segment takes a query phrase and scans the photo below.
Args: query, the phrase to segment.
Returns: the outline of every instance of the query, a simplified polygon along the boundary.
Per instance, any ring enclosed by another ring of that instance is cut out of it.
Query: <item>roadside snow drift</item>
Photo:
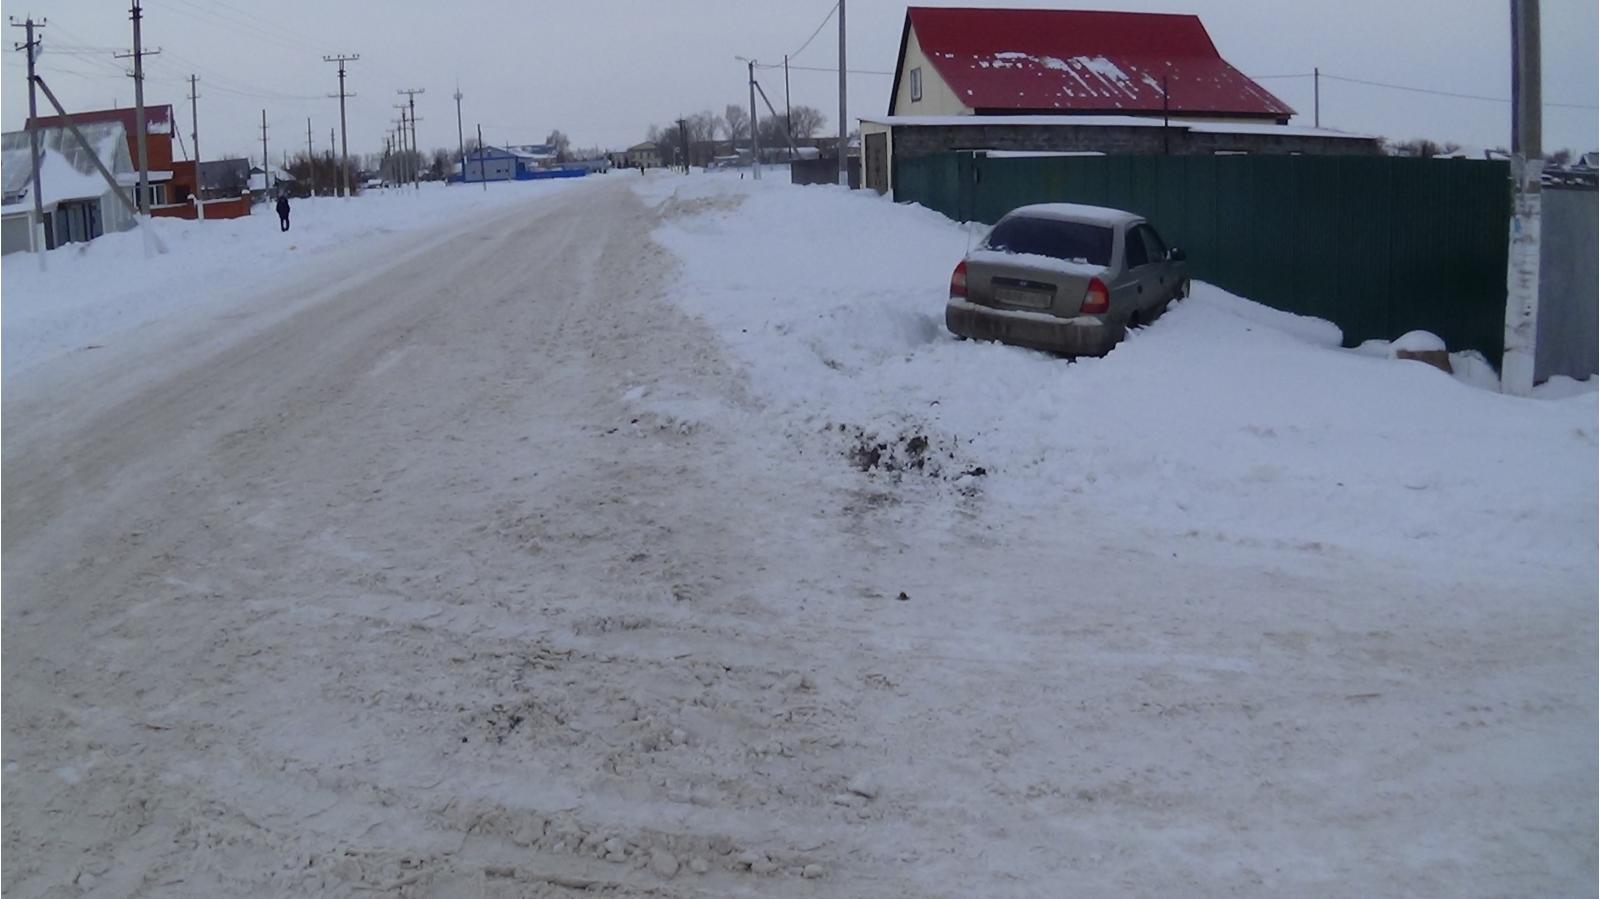
[[[1197,282],[1193,297],[1101,359],[1066,360],[1027,350],[954,340],[941,321],[950,271],[977,235],[932,212],[830,187],[800,189],[771,180],[750,182],[724,176],[652,182],[639,188],[660,200],[667,222],[655,236],[679,257],[683,270],[674,296],[736,349],[755,387],[795,430],[833,429],[873,450],[928,460],[993,499],[1060,515],[1060,526],[1106,528],[1113,519],[1168,539],[1233,540],[1349,550],[1442,564],[1593,566],[1596,541],[1596,399],[1592,389],[1561,400],[1522,400],[1474,389],[1423,363],[1376,358],[1339,348],[1340,331],[1328,322],[1282,313]]]

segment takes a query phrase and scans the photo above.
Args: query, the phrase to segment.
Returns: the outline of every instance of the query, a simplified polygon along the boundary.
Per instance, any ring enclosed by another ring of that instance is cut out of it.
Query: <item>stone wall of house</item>
[[[1356,155],[1379,155],[1378,141],[1285,134],[1226,134],[1135,126],[1043,125],[988,125],[975,118],[972,125],[894,125],[893,130],[893,151],[898,158],[925,156],[952,150],[1089,151],[1115,155],[1158,155],[1168,152],[1162,132],[1170,143],[1171,155],[1208,155],[1220,152],[1243,152],[1259,154]]]

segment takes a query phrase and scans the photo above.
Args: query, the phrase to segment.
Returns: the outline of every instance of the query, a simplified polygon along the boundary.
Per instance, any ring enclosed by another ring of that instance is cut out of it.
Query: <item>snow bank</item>
[[[572,188],[583,180],[490,184],[488,190],[428,184],[421,190],[371,192],[352,199],[320,198],[294,200],[291,232],[281,234],[275,213],[263,206],[248,218],[200,223],[159,217],[147,225],[167,245],[168,253],[147,257],[145,235],[137,228],[50,252],[45,272],[30,254],[11,254],[0,265],[4,325],[0,369],[7,378],[60,354],[104,342],[116,334],[201,306],[214,305],[260,290],[265,281],[282,278],[315,262],[336,259],[339,253],[366,247],[384,236],[419,231],[465,216],[485,213],[535,196]]]
[[[1034,351],[953,340],[941,323],[949,273],[971,244],[971,233],[926,209],[896,205],[867,193],[710,176],[646,181],[635,187],[668,217],[655,237],[682,261],[676,301],[717,330],[745,363],[752,387],[791,431],[835,433],[846,456],[868,443],[874,471],[880,453],[939,457],[942,471],[1055,526],[1105,528],[1118,521],[1169,540],[1198,539],[1356,550],[1395,556],[1587,564],[1596,543],[1596,401],[1593,393],[1554,402],[1528,402],[1472,389],[1428,366],[1339,350],[1340,330],[1327,322],[1273,310],[1205,284],[1153,326],[1135,333],[1106,358],[1070,362]]]

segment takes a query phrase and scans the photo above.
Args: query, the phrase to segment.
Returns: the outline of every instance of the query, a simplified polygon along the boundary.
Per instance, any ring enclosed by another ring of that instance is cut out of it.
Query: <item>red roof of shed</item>
[[[1198,17],[1190,15],[1058,10],[909,7],[901,51],[904,57],[906,38],[913,30],[928,60],[962,101],[976,110],[1021,110],[1064,113],[1162,113],[1165,77],[1171,113],[1286,119],[1294,110],[1223,60]]]

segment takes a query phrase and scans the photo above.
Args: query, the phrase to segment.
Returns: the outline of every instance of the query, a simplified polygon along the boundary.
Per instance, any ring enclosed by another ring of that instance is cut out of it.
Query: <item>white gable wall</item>
[[[908,37],[904,58],[900,62],[898,89],[892,105],[891,114],[904,116],[941,115],[970,115],[973,111],[954,92],[925,56],[913,27]],[[911,72],[919,67],[921,71],[922,92],[921,100],[913,102],[911,91]]]

